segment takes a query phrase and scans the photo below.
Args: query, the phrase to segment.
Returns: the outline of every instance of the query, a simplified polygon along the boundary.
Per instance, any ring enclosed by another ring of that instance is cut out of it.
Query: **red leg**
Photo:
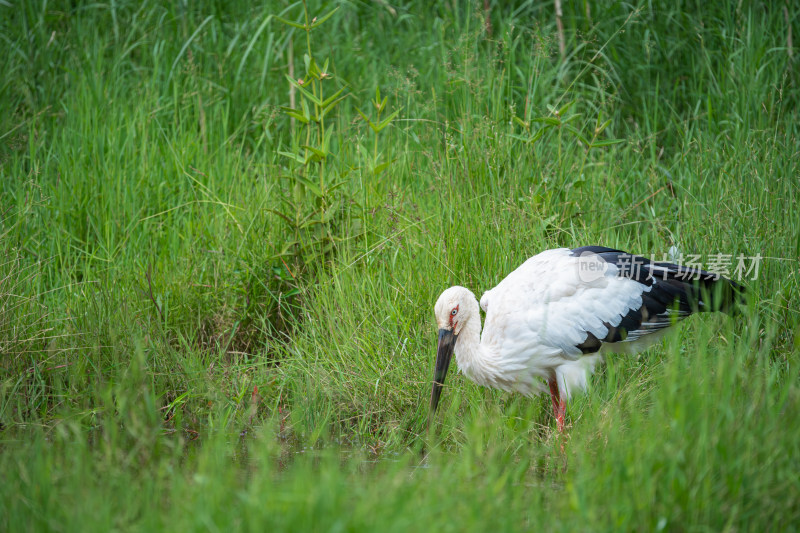
[[[558,429],[560,433],[564,433],[565,425],[565,419],[566,403],[564,399],[560,397],[557,415],[557,423]]]
[[[548,382],[550,388],[551,400],[555,417],[557,421],[557,425],[559,432],[564,433],[566,403],[560,395],[557,383],[555,379],[550,379]]]
[[[554,413],[554,416],[557,416],[558,405],[560,401],[560,396],[556,380],[551,378],[548,382],[550,390],[551,400]]]

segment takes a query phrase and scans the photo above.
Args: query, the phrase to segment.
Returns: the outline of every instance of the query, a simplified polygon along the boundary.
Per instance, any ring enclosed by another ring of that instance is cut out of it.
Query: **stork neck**
[[[498,379],[502,377],[498,373],[499,369],[495,363],[496,355],[488,346],[481,343],[481,325],[479,313],[475,313],[462,328],[458,335],[455,351],[456,360],[459,368],[465,375],[480,385],[489,386],[496,386]]]
[[[478,313],[472,315],[469,319],[463,326],[458,334],[458,338],[456,346],[456,355],[458,358],[458,352],[461,351],[465,352],[470,351],[474,351],[480,347],[481,321]]]

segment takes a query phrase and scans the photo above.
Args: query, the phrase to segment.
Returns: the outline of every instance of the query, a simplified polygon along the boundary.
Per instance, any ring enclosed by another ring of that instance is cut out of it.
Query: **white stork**
[[[736,283],[712,273],[664,262],[655,262],[614,249],[597,246],[588,246],[572,250],[565,248],[548,250],[530,258],[481,298],[480,306],[487,313],[482,334],[479,305],[472,291],[460,286],[450,287],[442,293],[435,305],[435,314],[439,330],[437,354],[431,400],[431,416],[435,414],[450,361],[454,352],[460,371],[477,384],[531,396],[547,390],[541,379],[547,382],[559,431],[564,431],[565,400],[587,387],[587,379],[606,352],[636,353],[660,337],[669,326],[695,312],[726,310],[743,297],[743,288]]]

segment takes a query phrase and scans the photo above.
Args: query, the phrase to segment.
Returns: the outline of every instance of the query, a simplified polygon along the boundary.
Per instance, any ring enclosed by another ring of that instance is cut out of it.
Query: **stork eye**
[[[451,312],[451,315],[454,316],[457,314],[458,308],[454,308]]]

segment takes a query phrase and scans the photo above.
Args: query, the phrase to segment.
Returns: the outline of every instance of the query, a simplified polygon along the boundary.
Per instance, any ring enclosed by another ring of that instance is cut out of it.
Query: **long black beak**
[[[442,389],[454,350],[457,336],[452,330],[444,329],[439,329],[437,354],[430,405],[429,425],[436,412]]]

